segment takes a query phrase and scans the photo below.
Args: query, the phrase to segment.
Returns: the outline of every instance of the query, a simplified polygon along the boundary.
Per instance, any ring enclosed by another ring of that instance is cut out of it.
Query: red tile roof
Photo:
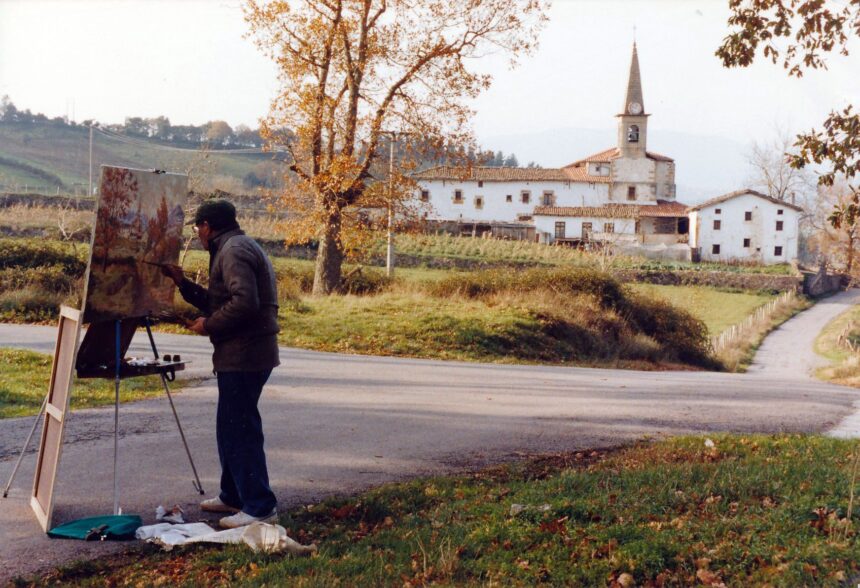
[[[588,175],[585,169],[532,168],[514,167],[498,167],[476,166],[469,168],[445,166],[436,166],[411,175],[414,179],[421,180],[485,181],[546,181],[608,183],[609,177]]]
[[[616,147],[615,147],[590,155],[561,168],[566,169],[573,167],[578,167],[588,163],[606,163],[620,157],[620,150]],[[671,162],[675,161],[671,158],[654,152],[646,151],[646,157],[656,161]]]
[[[674,218],[686,216],[687,206],[679,202],[658,200],[655,205],[637,204],[608,204],[603,206],[587,207],[563,207],[541,206],[536,207],[533,214],[539,216],[589,217],[604,218],[642,218],[665,217]]]

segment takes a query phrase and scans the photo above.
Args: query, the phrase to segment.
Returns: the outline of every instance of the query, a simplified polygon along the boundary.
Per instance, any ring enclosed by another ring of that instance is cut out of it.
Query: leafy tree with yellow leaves
[[[313,238],[319,241],[313,292],[322,295],[338,290],[342,264],[354,228],[368,223],[367,208],[391,198],[376,179],[386,179],[387,131],[409,133],[418,138],[408,143],[441,153],[445,145],[468,145],[474,143],[469,123],[472,112],[467,102],[489,87],[492,78],[476,68],[480,58],[494,52],[505,52],[514,64],[517,57],[533,51],[539,31],[546,19],[547,0],[246,0],[245,16],[256,44],[277,64],[280,88],[260,132],[271,146],[289,148],[293,160],[290,166],[292,182],[278,200],[289,213],[287,241],[298,242]],[[400,153],[401,167],[418,160],[417,149]],[[404,200],[408,188],[397,191]]]

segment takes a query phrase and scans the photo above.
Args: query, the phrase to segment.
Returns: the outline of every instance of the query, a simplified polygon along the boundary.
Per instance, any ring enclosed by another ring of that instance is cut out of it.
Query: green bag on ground
[[[136,530],[143,525],[139,515],[106,515],[79,519],[65,523],[52,529],[47,533],[49,537],[56,538],[76,539],[92,541],[107,540],[123,540],[134,539]]]

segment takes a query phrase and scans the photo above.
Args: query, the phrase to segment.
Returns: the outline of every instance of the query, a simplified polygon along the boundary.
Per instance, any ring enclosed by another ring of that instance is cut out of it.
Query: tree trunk
[[[313,288],[312,293],[316,295],[326,295],[337,291],[340,285],[343,259],[344,257],[342,244],[340,240],[341,224],[341,218],[339,213],[333,213],[327,220],[323,234],[320,239],[316,262]]]

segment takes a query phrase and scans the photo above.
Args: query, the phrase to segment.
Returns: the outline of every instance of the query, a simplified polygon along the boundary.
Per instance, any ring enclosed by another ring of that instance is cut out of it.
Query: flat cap
[[[211,228],[217,230],[230,227],[237,224],[236,217],[236,208],[231,202],[221,199],[203,201],[194,214],[193,225],[199,225],[206,221]]]

